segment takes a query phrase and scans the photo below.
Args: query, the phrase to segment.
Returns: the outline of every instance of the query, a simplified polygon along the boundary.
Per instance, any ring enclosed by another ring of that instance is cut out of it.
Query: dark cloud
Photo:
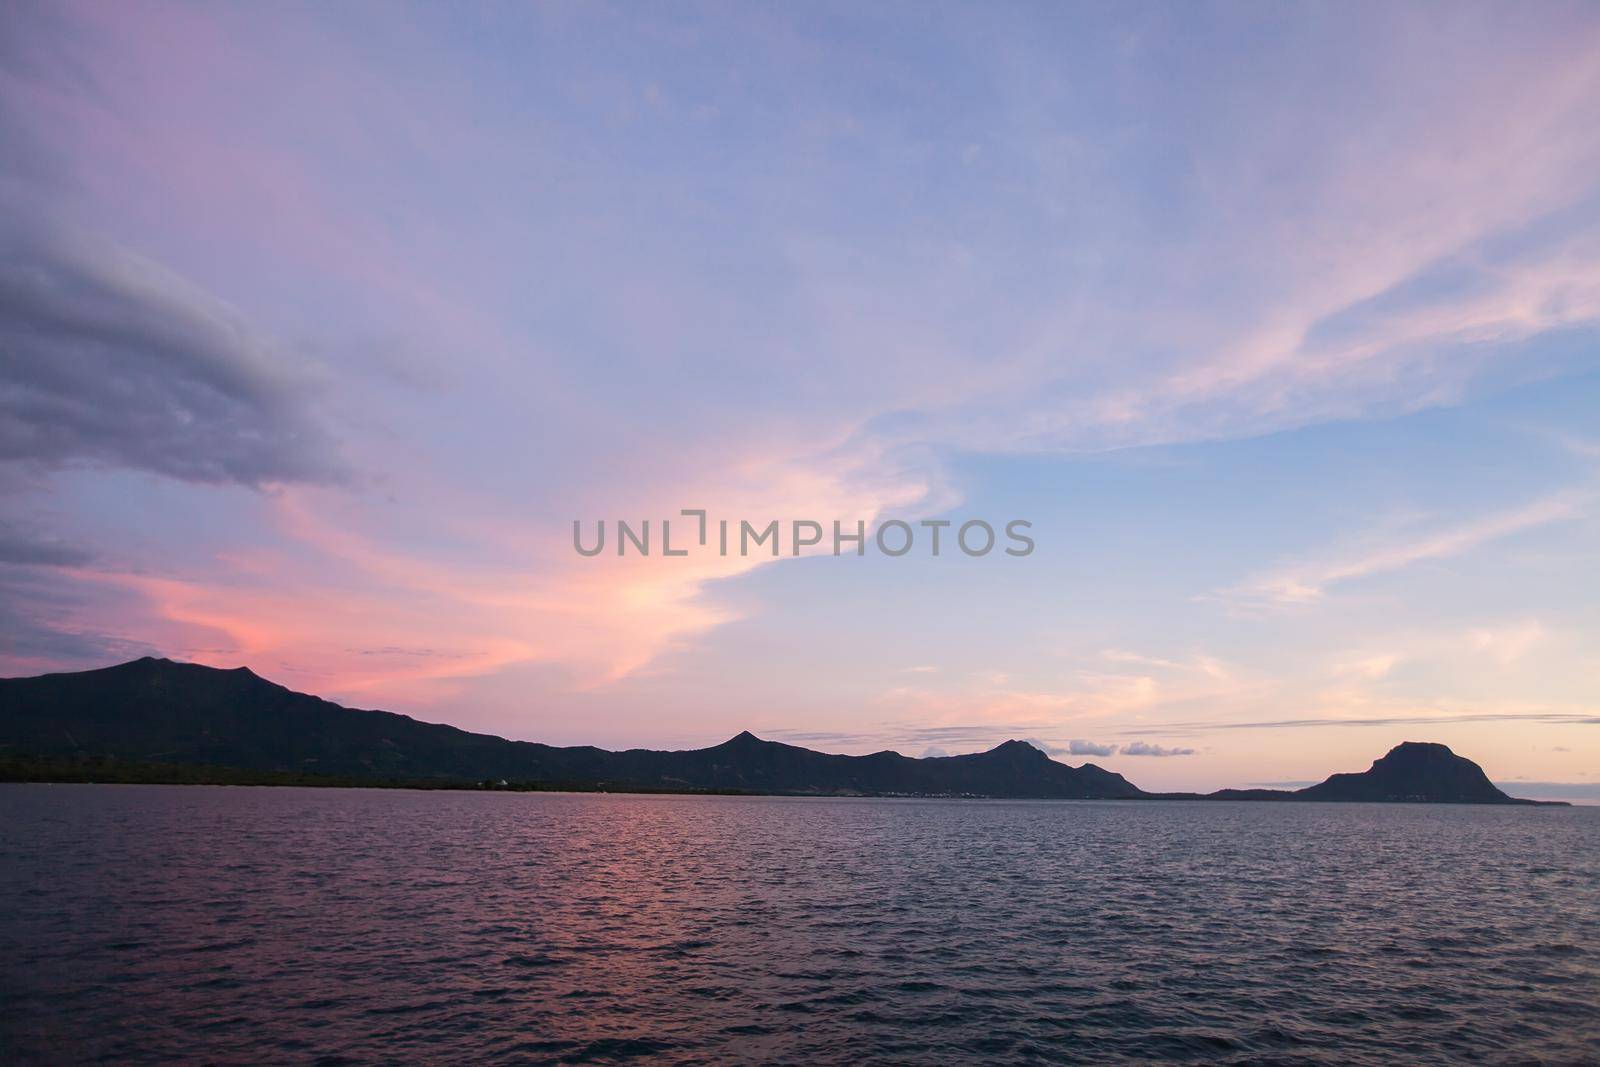
[[[0,564],[39,566],[82,566],[94,561],[94,555],[86,550],[24,529],[0,520]]]
[[[73,620],[93,616],[96,608],[107,605],[124,594],[97,589],[86,590],[62,577],[59,572],[33,567],[0,568],[0,662],[44,663],[55,669],[79,669],[104,666],[155,652],[150,645],[94,631]]]
[[[270,483],[335,481],[341,476],[326,439],[308,412],[306,390],[284,371],[284,357],[223,304],[157,264],[118,247],[56,236],[0,234],[0,459],[48,467],[81,462],[151,471],[190,481],[258,486]]]
[[[41,661],[74,670],[105,666],[157,653],[154,647],[144,643],[91,632],[54,628],[11,610],[10,605],[0,605],[0,628],[6,632],[0,639],[0,660],[18,660]]]
[[[1170,747],[1139,741],[1123,744],[1120,749],[1120,754],[1126,756],[1168,757],[1193,755],[1196,751],[1192,748]]]

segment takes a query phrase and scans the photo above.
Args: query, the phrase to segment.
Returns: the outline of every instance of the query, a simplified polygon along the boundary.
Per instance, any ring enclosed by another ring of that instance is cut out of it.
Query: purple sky
[[[1444,740],[1503,780],[1596,781],[1600,711],[1600,9],[1592,4],[689,6],[19,3],[0,15],[0,669],[9,675],[102,665],[146,652],[235,666],[341,701],[556,743],[698,747],[745,729],[834,751],[970,751],[1015,736],[1112,767],[1150,788],[1233,785],[1358,769],[1400,739]],[[577,556],[570,524],[670,518],[686,507],[735,521],[1031,520],[1033,555],[769,558]]]

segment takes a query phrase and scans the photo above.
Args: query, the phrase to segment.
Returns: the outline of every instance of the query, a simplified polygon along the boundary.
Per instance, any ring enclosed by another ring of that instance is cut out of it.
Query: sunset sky
[[[9,2],[0,15],[0,675],[89,668],[148,654],[253,670],[296,690],[518,738],[619,747],[703,747],[743,730],[828,751],[969,752],[1019,737],[1158,789],[1305,781],[1365,766],[1399,740],[1439,740],[1481,763],[1497,782],[1600,783],[1600,4],[1582,3],[934,5],[208,4]],[[582,558],[572,548],[572,521],[661,520],[689,507],[729,520],[1030,520],[1033,555],[846,556]]]

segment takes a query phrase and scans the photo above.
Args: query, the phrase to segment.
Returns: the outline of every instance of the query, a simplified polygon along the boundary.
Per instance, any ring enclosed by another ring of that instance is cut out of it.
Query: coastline
[[[617,782],[528,781],[509,782],[432,778],[390,778],[239,769],[222,766],[104,760],[88,762],[10,757],[0,758],[0,784],[161,785],[208,785],[212,786],[393,789],[419,791],[541,793],[756,797],[777,797],[799,799],[894,799],[972,801],[1195,801],[1215,803],[1292,803],[1436,805],[1445,804],[1473,807],[1577,807],[1570,801],[1517,798],[1488,802],[1412,800],[1315,799],[1287,793],[1278,796],[1262,795],[1262,790],[1222,790],[1212,794],[1186,793],[1155,793],[1126,797],[1076,797],[1023,794],[763,791],[691,787],[675,788]]]

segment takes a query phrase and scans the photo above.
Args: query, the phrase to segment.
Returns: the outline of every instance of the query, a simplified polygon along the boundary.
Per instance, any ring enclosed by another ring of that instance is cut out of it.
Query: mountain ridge
[[[823,753],[758,737],[746,729],[719,745],[700,749],[611,751],[591,746],[560,747],[472,732],[387,711],[349,708],[272,682],[246,667],[227,669],[146,657],[101,669],[0,680],[0,755],[9,759],[225,768],[258,775],[308,775],[362,781],[383,780],[447,784],[511,782],[591,788],[735,792],[819,796],[900,795],[1062,799],[1344,800],[1527,804],[1496,789],[1476,764],[1435,743],[1403,742],[1365,772],[1337,775],[1301,791],[1224,790],[1211,794],[1148,793],[1114,772],[1089,762],[1074,768],[1014,738],[978,754],[914,758],[890,750],[859,756]]]

